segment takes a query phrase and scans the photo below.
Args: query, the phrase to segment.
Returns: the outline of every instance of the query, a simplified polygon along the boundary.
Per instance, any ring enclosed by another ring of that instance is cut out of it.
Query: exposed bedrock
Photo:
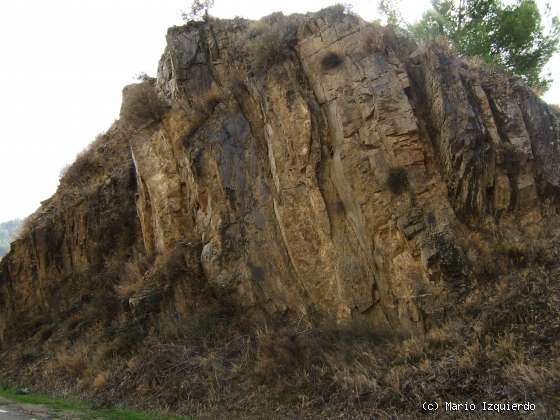
[[[216,300],[235,306],[254,319],[270,317],[342,322],[355,318],[366,319],[375,328],[420,334],[452,313],[477,283],[476,269],[492,260],[495,244],[506,242],[531,246],[558,236],[558,193],[560,186],[560,117],[521,82],[467,59],[457,58],[442,45],[419,47],[391,31],[347,15],[334,20],[325,15],[278,17],[271,25],[285,24],[293,33],[287,45],[263,58],[275,39],[259,22],[218,20],[170,28],[154,86],[169,107],[160,120],[135,125],[123,118],[88,152],[95,164],[83,170],[88,175],[79,186],[62,184],[56,195],[35,214],[31,227],[0,265],[0,338],[8,336],[14,317],[64,307],[82,287],[78,273],[106,270],[107,262],[131,264],[153,254],[158,258],[176,251],[179,244],[186,249],[184,279],[171,286],[179,315],[186,316],[197,305],[192,294],[180,292],[191,276],[202,278]],[[123,109],[134,91],[150,81],[125,88]],[[129,298],[132,306],[145,293]]]

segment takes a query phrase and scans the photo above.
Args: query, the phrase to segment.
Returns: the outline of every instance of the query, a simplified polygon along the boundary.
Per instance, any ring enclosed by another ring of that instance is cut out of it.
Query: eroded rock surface
[[[166,295],[155,300],[156,311],[186,318],[199,304],[191,287],[207,288],[215,300],[235,306],[250,318],[284,317],[315,322],[366,319],[373,328],[421,334],[448,316],[476,285],[478,269],[492,261],[495,248],[500,243],[522,244],[528,248],[559,235],[558,201],[560,182],[560,117],[518,80],[455,56],[438,44],[419,48],[411,41],[397,37],[390,29],[374,26],[348,15],[332,20],[325,15],[274,17],[266,25],[283,25],[291,35],[289,44],[269,53],[275,37],[262,24],[241,20],[198,23],[169,29],[156,83],[151,81],[169,107],[161,120],[135,124],[122,118],[88,153],[90,163],[80,169],[80,179],[63,181],[57,193],[36,212],[28,230],[0,265],[0,344],[18,336],[17,325],[43,323],[88,304],[101,283],[111,298],[109,319],[124,319],[151,295]],[[178,277],[140,289],[126,302],[114,301],[114,290],[126,275],[123,266],[154,256],[158,260],[183,249]],[[125,88],[123,108],[131,91],[138,87]]]

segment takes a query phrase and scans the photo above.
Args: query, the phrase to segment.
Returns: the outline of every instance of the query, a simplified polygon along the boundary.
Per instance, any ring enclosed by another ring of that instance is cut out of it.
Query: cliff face
[[[329,24],[327,17],[289,19],[273,15],[270,29],[240,20],[172,28],[167,34],[168,46],[160,62],[156,89],[171,104],[161,121],[110,131],[97,143],[95,167],[79,168],[85,174],[79,192],[63,186],[39,211],[38,220],[2,265],[2,334],[14,315],[31,307],[48,307],[63,279],[79,271],[92,270],[118,255],[127,260],[146,254],[167,254],[182,240],[201,247],[199,259],[206,280],[216,295],[229,297],[249,315],[280,314],[308,318],[314,313],[339,320],[365,316],[378,328],[424,332],[434,316],[440,316],[472,285],[472,271],[477,265],[489,263],[488,251],[496,246],[496,231],[503,240],[528,244],[558,233],[557,195],[560,184],[560,119],[519,81],[459,59],[438,45],[420,49],[386,29],[369,25],[349,15]],[[271,50],[273,65],[258,58],[278,34],[280,24],[295,31],[288,56],[281,58],[282,50]],[[124,103],[129,92],[140,87],[125,88]]]
[[[537,250],[541,258],[557,257],[559,228],[560,154],[560,117],[521,82],[473,61],[458,58],[441,45],[417,46],[388,29],[367,24],[354,16],[272,16],[263,22],[217,21],[171,28],[156,80],[125,87],[121,120],[91,147],[73,177],[65,176],[56,195],[35,214],[27,234],[17,241],[0,267],[0,344],[15,341],[22,323],[34,324],[32,334],[45,322],[57,329],[56,321],[105,301],[111,321],[125,320],[141,308],[150,313],[187,319],[205,301],[230,306],[252,320],[283,319],[316,323],[362,319],[374,330],[402,331],[418,336],[456,315],[481,283],[507,268],[512,255],[523,259]],[[161,114],[136,121],[125,112],[142,90],[153,88],[166,103]],[[129,275],[125,265],[141,266],[139,280],[125,300],[115,298],[115,291]],[[171,255],[179,255],[174,277],[154,275]]]

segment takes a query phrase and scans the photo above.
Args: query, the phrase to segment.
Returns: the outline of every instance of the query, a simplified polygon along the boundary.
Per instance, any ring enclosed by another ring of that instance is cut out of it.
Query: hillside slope
[[[332,8],[312,15],[273,15],[258,22],[214,19],[169,29],[157,77],[124,88],[120,120],[93,144],[66,173],[56,194],[34,214],[28,228],[0,265],[0,374],[39,388],[83,393],[102,402],[126,401],[144,407],[165,408],[209,418],[311,418],[389,416],[419,418],[424,400],[534,401],[536,418],[557,413],[560,364],[558,296],[560,216],[560,117],[518,80],[455,55],[440,43],[421,47],[393,32]]]

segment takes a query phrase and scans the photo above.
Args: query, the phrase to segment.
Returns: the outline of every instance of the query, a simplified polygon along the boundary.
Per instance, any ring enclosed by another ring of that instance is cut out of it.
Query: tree
[[[379,12],[387,18],[387,23],[394,26],[400,27],[404,27],[408,26],[404,20],[399,10],[398,4],[398,0],[378,0],[378,8]]]
[[[209,10],[214,6],[214,0],[193,0],[189,13],[183,13],[182,16],[184,20],[189,21],[194,20],[198,20],[202,18],[206,20],[209,15]]]
[[[558,51],[560,39],[560,24],[557,17],[552,17],[549,31],[545,33],[540,12],[534,0],[517,0],[514,4],[504,5],[501,0],[432,0],[432,8],[426,12],[418,23],[405,26],[417,39],[427,40],[442,36],[447,37],[461,54],[480,57],[486,62],[503,66],[509,71],[520,76],[532,87],[542,93],[549,87],[551,80],[541,76],[542,70],[553,54]],[[380,9],[393,21],[403,21],[392,0],[379,0]],[[548,5],[546,17],[550,12]]]

